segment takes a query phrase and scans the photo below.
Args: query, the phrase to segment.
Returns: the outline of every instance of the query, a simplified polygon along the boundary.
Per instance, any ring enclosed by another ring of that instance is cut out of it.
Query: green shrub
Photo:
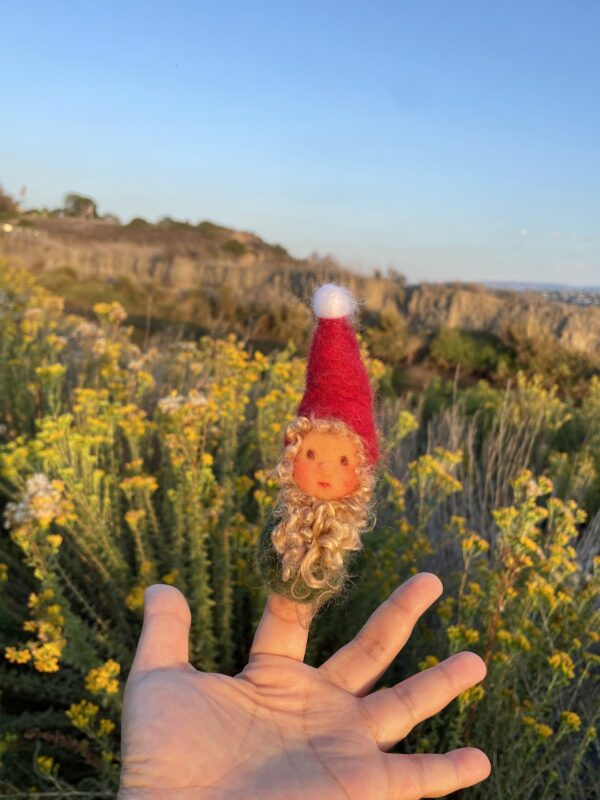
[[[221,250],[226,253],[235,257],[239,257],[245,254],[247,250],[246,246],[241,242],[235,239],[229,239],[221,245]]]
[[[0,220],[5,219],[9,219],[18,214],[18,206],[13,197],[4,191],[0,185]]]
[[[209,221],[203,221],[196,224],[196,229],[201,233],[209,238],[213,238],[221,234],[225,230],[220,226],[215,224]]]
[[[135,217],[128,222],[125,227],[134,228],[144,228],[152,226],[146,219],[139,217]]]
[[[459,367],[469,373],[484,373],[496,371],[508,367],[510,360],[510,353],[496,338],[488,334],[467,332],[448,328],[438,332],[432,340],[430,350],[431,356],[438,365],[445,368],[454,368]]]
[[[367,339],[371,352],[378,358],[392,365],[397,365],[405,359],[409,335],[407,321],[398,312],[387,309],[380,314],[375,325],[368,328],[367,333]]]

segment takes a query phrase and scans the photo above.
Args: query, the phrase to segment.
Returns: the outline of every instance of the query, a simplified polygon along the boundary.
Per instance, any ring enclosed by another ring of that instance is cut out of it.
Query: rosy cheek
[[[354,470],[348,470],[347,474],[344,475],[343,480],[344,491],[349,494],[355,491],[358,486],[358,479],[356,474]]]
[[[305,461],[295,461],[293,471],[294,480],[301,489],[308,485],[311,474],[311,466]]]

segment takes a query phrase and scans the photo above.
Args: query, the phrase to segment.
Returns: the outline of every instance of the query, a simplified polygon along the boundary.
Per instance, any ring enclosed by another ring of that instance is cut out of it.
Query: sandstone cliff
[[[565,303],[550,301],[533,292],[490,291],[478,286],[422,284],[408,290],[404,312],[413,330],[432,332],[443,327],[449,327],[472,331],[487,331],[504,340],[515,338],[537,340],[551,338],[567,350],[600,355],[600,307],[582,307]]]
[[[425,284],[407,287],[397,280],[357,275],[326,259],[295,260],[279,245],[269,245],[254,235],[206,223],[194,226],[175,223],[167,228],[142,224],[123,226],[101,222],[61,219],[37,219],[4,231],[0,226],[0,254],[38,272],[46,272],[69,266],[78,276],[106,282],[126,278],[137,287],[160,286],[173,292],[173,302],[193,291],[229,288],[233,294],[245,301],[265,305],[295,304],[308,298],[316,281],[339,280],[361,297],[366,315],[390,314],[404,320],[410,332],[420,335],[432,334],[444,326],[473,331],[487,331],[505,340],[512,338],[553,339],[567,350],[600,354],[600,307],[584,307],[548,301],[538,294],[488,290],[476,285],[454,284]]]

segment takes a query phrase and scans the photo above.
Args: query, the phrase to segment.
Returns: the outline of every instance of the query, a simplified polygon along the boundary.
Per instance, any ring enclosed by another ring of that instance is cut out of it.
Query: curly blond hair
[[[368,462],[362,440],[349,426],[339,419],[300,416],[287,426],[286,434],[287,445],[276,468],[276,474],[281,487],[274,515],[279,521],[271,532],[271,543],[281,559],[281,577],[284,582],[292,581],[290,588],[291,595],[298,600],[315,595],[317,589],[318,606],[341,589],[347,578],[347,557],[350,552],[362,549],[361,534],[373,528],[376,521],[372,506],[375,470]],[[308,495],[299,488],[293,477],[294,461],[300,450],[303,437],[310,431],[347,435],[357,446],[359,459],[356,471],[359,485],[353,493],[339,499],[323,500]]]

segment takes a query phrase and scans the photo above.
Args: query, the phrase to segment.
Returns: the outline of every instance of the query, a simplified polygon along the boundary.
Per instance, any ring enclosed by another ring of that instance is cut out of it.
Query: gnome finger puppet
[[[275,469],[280,488],[274,509],[260,537],[258,559],[263,578],[270,590],[299,602],[311,603],[317,611],[327,600],[343,591],[348,575],[348,566],[352,552],[362,549],[361,534],[372,528],[375,522],[372,503],[376,467],[379,455],[374,413],[374,395],[361,354],[352,320],[357,308],[356,300],[346,288],[327,283],[317,289],[311,301],[316,320],[308,359],[305,391],[293,421],[286,428],[282,455]]]

